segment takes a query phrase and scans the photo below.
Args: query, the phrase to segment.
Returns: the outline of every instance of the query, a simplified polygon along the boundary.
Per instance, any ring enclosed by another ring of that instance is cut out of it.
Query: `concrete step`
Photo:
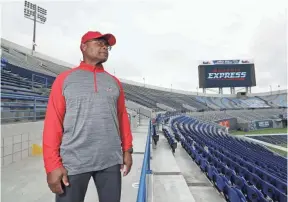
[[[161,134],[159,136],[159,141],[158,141],[156,149],[153,150],[153,162],[152,160],[153,173],[156,174],[158,173],[163,175],[165,173],[177,175],[181,174],[180,170],[178,166],[172,153],[172,151],[165,137]]]
[[[172,175],[166,176],[168,175],[162,176],[158,175],[154,175],[153,178],[153,201],[162,202],[195,202],[194,198],[191,193],[182,175]]]
[[[178,166],[167,140],[163,135],[159,133],[159,141],[156,148],[157,149],[153,149],[153,157],[151,166],[153,171],[153,201],[162,202],[193,202],[195,201],[181,172]]]

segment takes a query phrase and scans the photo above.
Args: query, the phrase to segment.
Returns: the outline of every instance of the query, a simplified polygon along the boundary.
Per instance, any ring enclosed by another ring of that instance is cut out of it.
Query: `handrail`
[[[145,150],[141,173],[139,187],[138,189],[137,202],[146,202],[147,200],[147,193],[146,189],[147,187],[146,180],[147,174],[151,174],[152,172],[150,168],[150,151],[151,145],[150,147],[151,141],[151,131],[152,133],[151,126],[152,128],[151,119],[149,122],[149,126],[147,138]]]
[[[44,77],[36,74],[32,74],[32,89],[34,87],[34,83],[38,83],[39,82],[35,82],[35,76],[37,79],[37,77],[41,78],[45,80],[45,85],[46,89],[48,86],[48,82],[47,77]]]

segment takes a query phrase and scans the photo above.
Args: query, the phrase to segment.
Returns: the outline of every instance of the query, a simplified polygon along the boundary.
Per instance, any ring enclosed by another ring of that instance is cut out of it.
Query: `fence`
[[[139,186],[137,198],[137,202],[146,202],[147,200],[147,178],[149,174],[152,174],[152,172],[150,168],[150,157],[151,143],[152,129],[152,125],[150,120],[149,125],[149,127],[148,132],[146,144],[144,156],[141,173]]]
[[[37,96],[21,95],[4,93],[2,94],[1,95],[1,122],[13,122],[23,120],[32,120],[34,121],[45,118],[45,113],[48,100],[48,98],[43,96]]]

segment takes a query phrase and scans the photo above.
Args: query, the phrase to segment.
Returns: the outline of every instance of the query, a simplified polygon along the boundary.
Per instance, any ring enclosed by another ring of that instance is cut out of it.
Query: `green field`
[[[258,134],[271,134],[282,133],[286,133],[287,135],[287,128],[273,128],[271,129],[267,129],[252,131],[247,132],[241,131],[233,131],[229,134],[236,135],[243,135]]]
[[[276,153],[277,153],[282,156],[287,158],[287,151],[283,151],[278,149],[267,146],[265,147],[267,147],[271,150],[275,152]]]

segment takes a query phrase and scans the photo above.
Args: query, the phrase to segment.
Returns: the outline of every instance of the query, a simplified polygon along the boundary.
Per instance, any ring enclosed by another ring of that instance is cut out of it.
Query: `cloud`
[[[262,86],[265,85],[267,86],[271,84],[276,83],[282,86],[287,88],[287,34],[287,17],[284,13],[279,13],[273,18],[265,18],[260,21],[258,28],[253,38],[253,43],[251,43],[251,52],[255,59],[256,75],[258,81],[257,83]]]

